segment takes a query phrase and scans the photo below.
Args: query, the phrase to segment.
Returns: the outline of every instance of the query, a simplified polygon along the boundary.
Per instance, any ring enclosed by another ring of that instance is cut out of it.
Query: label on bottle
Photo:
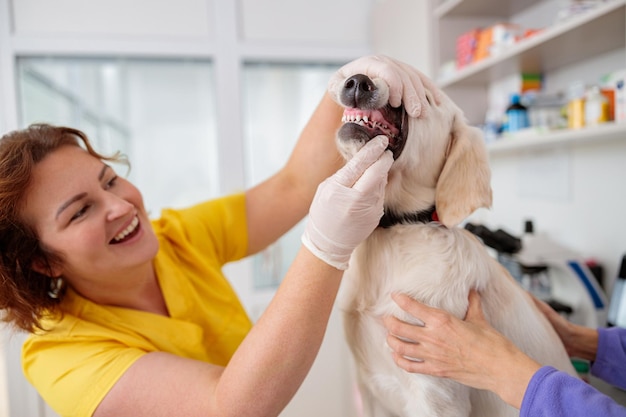
[[[585,125],[592,125],[607,122],[609,118],[608,115],[608,102],[601,100],[588,100],[585,104]]]
[[[528,122],[528,116],[526,110],[518,109],[511,109],[507,111],[507,128],[509,132],[517,131],[528,127],[529,123]]]

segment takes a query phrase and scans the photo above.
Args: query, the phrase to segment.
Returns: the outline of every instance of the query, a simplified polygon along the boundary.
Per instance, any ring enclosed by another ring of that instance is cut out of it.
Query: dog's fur
[[[381,319],[390,314],[414,323],[415,319],[399,309],[390,296],[394,292],[405,293],[426,304],[447,310],[459,319],[465,316],[470,288],[479,289],[484,315],[492,325],[537,361],[576,374],[561,342],[551,326],[509,274],[486,250],[481,241],[457,225],[478,208],[491,206],[490,172],[487,152],[480,130],[468,125],[461,110],[417,70],[411,68],[424,82],[428,104],[417,119],[409,117],[399,108],[395,113],[388,105],[389,88],[384,81],[359,75],[331,84],[330,94],[346,108],[344,124],[337,134],[338,148],[347,160],[370,138],[382,133],[392,137],[389,148],[393,151],[395,160],[389,173],[385,199],[385,211],[407,221],[391,226],[377,228],[368,239],[355,250],[345,275],[340,301],[345,313],[345,331],[357,368],[357,376],[366,413],[372,417],[454,416],[493,417],[518,416],[519,412],[502,401],[493,393],[468,388],[451,380],[406,372],[396,365],[385,342],[386,332]],[[355,123],[351,115],[369,113],[369,122],[381,116],[368,112],[379,108],[387,120],[396,118],[396,129]],[[415,213],[427,211],[436,206],[436,222],[414,223],[407,220]]]

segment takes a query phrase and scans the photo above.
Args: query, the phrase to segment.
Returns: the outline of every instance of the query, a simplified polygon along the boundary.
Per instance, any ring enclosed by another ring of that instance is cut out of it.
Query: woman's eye
[[[105,185],[105,189],[109,189],[113,187],[116,183],[118,178],[118,176],[115,176],[108,181],[107,181]]]
[[[78,219],[83,216],[86,213],[90,206],[89,205],[85,205],[71,217],[70,222],[71,222]]]

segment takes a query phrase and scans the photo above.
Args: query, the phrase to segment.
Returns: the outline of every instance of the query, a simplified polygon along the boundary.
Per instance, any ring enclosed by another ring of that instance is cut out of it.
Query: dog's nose
[[[344,105],[355,108],[368,108],[373,99],[375,99],[375,93],[377,88],[373,82],[368,76],[361,74],[357,74],[352,76],[345,81],[343,89],[341,93],[341,100]]]

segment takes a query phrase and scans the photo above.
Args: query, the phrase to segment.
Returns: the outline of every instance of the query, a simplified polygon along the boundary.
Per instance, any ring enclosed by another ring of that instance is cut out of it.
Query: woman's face
[[[35,166],[31,183],[26,193],[24,208],[25,220],[34,227],[39,238],[45,247],[61,254],[65,261],[53,270],[55,276],[62,276],[75,286],[79,287],[87,283],[107,283],[115,276],[122,276],[125,271],[133,271],[151,261],[158,250],[158,243],[144,208],[141,194],[130,182],[118,177],[111,167],[77,146],[63,146],[47,156]]]

